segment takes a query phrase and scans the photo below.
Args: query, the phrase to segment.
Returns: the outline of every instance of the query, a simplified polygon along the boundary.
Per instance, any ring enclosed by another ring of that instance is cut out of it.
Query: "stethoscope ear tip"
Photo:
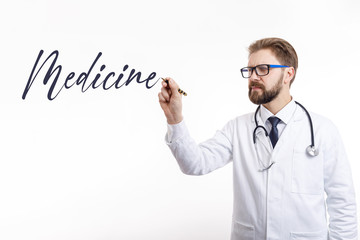
[[[315,157],[313,156],[318,156],[319,152],[319,150],[314,147],[316,146],[309,145],[306,149],[307,152],[310,156]]]

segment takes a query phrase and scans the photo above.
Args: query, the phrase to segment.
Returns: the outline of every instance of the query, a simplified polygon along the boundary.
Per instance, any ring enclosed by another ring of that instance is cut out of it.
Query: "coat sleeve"
[[[222,167],[232,160],[232,146],[230,138],[231,123],[224,127],[221,131],[217,131],[215,135],[210,139],[202,143],[198,144],[191,138],[184,121],[175,125],[168,125],[168,131],[165,140],[177,161],[183,173],[190,175],[203,175]]]
[[[341,138],[335,126],[331,125],[327,129],[327,142],[324,153],[324,185],[327,196],[326,200],[329,217],[329,239],[332,240],[348,239],[354,240],[358,238],[357,227],[356,202],[354,188],[352,180],[351,170]]]

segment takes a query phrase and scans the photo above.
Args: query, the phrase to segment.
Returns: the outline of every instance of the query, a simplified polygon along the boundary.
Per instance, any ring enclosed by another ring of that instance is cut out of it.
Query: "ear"
[[[287,68],[285,72],[285,76],[283,77],[285,77],[284,82],[286,84],[290,84],[290,82],[293,78],[295,74],[295,70],[294,67],[291,67]]]

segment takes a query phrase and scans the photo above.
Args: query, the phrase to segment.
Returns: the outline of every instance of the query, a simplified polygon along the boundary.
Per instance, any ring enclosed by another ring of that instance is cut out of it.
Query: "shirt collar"
[[[279,118],[279,119],[287,125],[294,113],[296,108],[296,104],[294,100],[292,99],[289,103],[282,108],[275,116]],[[263,123],[265,123],[269,117],[274,116],[271,112],[262,105],[260,107],[260,118],[262,119]]]

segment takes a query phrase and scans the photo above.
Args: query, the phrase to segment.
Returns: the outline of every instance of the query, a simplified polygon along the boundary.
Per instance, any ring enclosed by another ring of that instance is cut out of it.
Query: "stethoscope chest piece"
[[[306,149],[307,153],[311,156],[313,157],[318,156],[319,152],[319,150],[314,147],[316,146],[309,145]]]

